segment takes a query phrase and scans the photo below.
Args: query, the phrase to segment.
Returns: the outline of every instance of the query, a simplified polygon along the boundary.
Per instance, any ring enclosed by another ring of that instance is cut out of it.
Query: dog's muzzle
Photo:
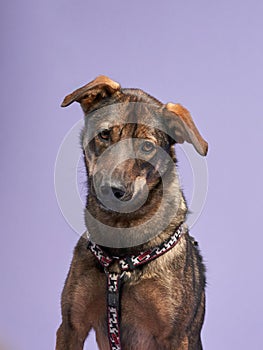
[[[134,182],[124,183],[117,179],[111,179],[111,181],[103,181],[103,178],[99,177],[96,180],[94,185],[96,196],[99,201],[105,209],[121,213],[126,213],[133,212],[137,210],[147,201],[148,195],[149,190],[144,177],[137,177]]]

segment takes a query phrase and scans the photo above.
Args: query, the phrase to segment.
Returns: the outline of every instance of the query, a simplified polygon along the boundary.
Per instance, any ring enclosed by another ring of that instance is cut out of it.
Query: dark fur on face
[[[157,246],[172,235],[175,230],[185,219],[187,212],[187,206],[179,184],[175,163],[176,159],[174,148],[174,143],[190,142],[201,155],[207,155],[207,144],[200,135],[188,111],[179,104],[169,103],[165,105],[139,89],[121,89],[119,84],[106,77],[101,76],[66,97],[61,106],[66,106],[75,101],[79,102],[85,114],[85,124],[81,139],[88,178],[88,192],[86,210],[86,224],[90,233],[100,229],[89,219],[88,212],[100,223],[117,228],[136,228],[135,235],[147,238],[153,226],[159,233],[149,240],[139,245],[125,248],[103,247],[108,253],[118,256],[132,254]],[[121,341],[123,350],[202,350],[200,334],[204,316],[205,302],[205,274],[201,256],[197,247],[185,228],[185,233],[174,248],[159,258],[125,275],[122,288],[121,307]],[[106,278],[103,270],[92,254],[87,249],[87,236],[83,235],[77,244],[70,270],[62,295],[62,315],[63,321],[57,333],[57,341],[56,350],[81,350],[90,329],[95,328],[98,345],[101,350],[109,350],[109,343],[107,338],[106,303]],[[139,209],[129,212],[120,212],[113,210],[103,203],[103,196],[112,193],[123,205],[142,196],[145,185],[149,191],[146,201]],[[154,221],[150,229],[142,225],[150,219]],[[162,222],[167,222],[166,228],[159,232],[158,227]],[[161,206],[164,194],[169,199]],[[116,263],[111,269],[119,269]]]

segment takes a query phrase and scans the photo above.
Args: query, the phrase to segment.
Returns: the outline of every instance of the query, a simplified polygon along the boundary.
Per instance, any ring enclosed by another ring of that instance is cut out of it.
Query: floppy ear
[[[116,82],[105,76],[101,75],[94,80],[82,87],[76,90],[70,94],[65,97],[60,107],[66,107],[75,101],[80,103],[83,110],[85,114],[90,110],[93,104],[97,103],[104,98],[110,96],[120,89],[120,85]]]
[[[174,138],[177,143],[182,143],[186,141],[192,144],[200,155],[205,156],[208,150],[208,146],[207,142],[203,139],[195,125],[189,111],[180,104],[169,103],[165,105],[165,109],[172,113],[165,113],[165,116],[168,127]]]

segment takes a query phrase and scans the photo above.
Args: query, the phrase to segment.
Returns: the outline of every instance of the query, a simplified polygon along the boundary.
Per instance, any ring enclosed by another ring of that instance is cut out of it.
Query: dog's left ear
[[[167,103],[164,107],[164,116],[171,135],[177,143],[182,143],[186,141],[192,144],[200,155],[205,156],[208,150],[208,143],[203,139],[195,125],[189,111],[180,104]]]
[[[116,82],[105,76],[101,75],[89,83],[73,92],[65,97],[60,107],[66,107],[75,101],[80,103],[83,110],[85,114],[89,112],[95,104],[99,103],[102,99],[108,97],[112,95],[121,88],[120,84]]]

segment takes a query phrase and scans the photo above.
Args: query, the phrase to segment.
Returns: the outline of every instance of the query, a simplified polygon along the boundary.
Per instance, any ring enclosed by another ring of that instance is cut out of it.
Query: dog
[[[56,350],[81,350],[91,329],[95,330],[97,343],[100,350],[120,349],[125,350],[198,350],[203,348],[200,335],[205,313],[205,268],[197,243],[189,234],[185,221],[187,213],[187,204],[179,184],[176,166],[175,143],[190,142],[201,156],[207,155],[208,145],[197,129],[188,110],[179,104],[170,103],[164,104],[140,89],[124,89],[116,82],[105,76],[99,77],[65,97],[62,108],[78,101],[84,113],[85,125],[80,138],[87,172],[88,190],[85,218],[87,232],[78,241],[62,294],[61,302],[62,312],[62,322],[57,332]],[[115,279],[112,286],[109,277]]]

